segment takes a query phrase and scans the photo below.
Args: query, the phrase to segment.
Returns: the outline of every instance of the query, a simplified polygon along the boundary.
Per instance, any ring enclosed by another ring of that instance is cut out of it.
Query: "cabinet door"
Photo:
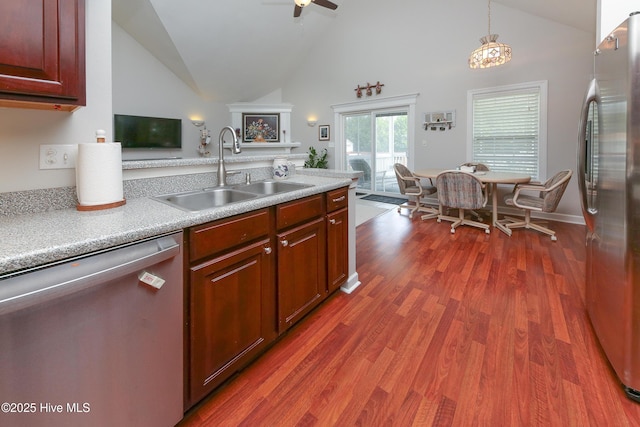
[[[84,0],[22,0],[0,2],[0,50],[0,98],[23,101],[58,103],[78,105],[85,105],[85,64],[84,23],[85,17]]]
[[[266,239],[216,258],[191,269],[190,302],[190,399],[186,399],[192,404],[199,400],[239,369],[245,366],[276,338],[275,285],[270,240]]]
[[[328,292],[330,293],[336,290],[347,280],[348,272],[348,209],[345,208],[327,215],[327,250],[328,262],[327,266],[328,276]]]
[[[284,331],[319,304],[325,295],[326,283],[326,239],[324,218],[319,218],[306,224],[283,233],[278,234],[278,250],[277,265],[279,332]]]

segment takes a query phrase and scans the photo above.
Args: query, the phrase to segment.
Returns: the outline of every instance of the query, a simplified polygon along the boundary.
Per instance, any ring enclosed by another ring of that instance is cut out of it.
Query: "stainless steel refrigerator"
[[[629,397],[640,402],[640,12],[634,12],[601,43],[594,55],[594,72],[582,110],[578,155],[579,183],[583,212],[587,226],[586,299],[587,311],[602,348]]]

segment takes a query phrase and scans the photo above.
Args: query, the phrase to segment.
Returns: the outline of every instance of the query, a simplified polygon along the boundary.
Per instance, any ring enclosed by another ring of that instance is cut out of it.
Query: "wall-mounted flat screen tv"
[[[181,119],[164,118],[124,115],[114,114],[114,140],[121,143],[123,148],[131,148],[180,149],[182,137]]]

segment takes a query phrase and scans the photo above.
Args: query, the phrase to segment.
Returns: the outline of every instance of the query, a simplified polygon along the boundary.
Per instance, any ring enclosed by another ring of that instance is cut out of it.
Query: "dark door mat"
[[[373,194],[361,198],[362,200],[366,200],[379,202],[383,203],[400,205],[401,204],[407,202],[407,199],[400,198],[380,195],[373,195]]]

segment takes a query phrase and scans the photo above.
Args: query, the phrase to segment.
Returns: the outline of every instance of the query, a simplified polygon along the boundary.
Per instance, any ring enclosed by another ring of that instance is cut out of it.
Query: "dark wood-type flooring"
[[[584,282],[585,261],[584,226],[552,223],[558,234],[558,242],[531,230],[515,230],[511,238],[493,228],[490,235],[471,227],[460,227],[454,235],[449,233],[449,223],[409,218],[392,211],[357,227],[357,269],[362,285],[350,295],[339,292],[311,314],[265,354],[188,414],[183,426],[470,426],[640,426],[640,404],[627,400],[595,337],[585,311]]]

